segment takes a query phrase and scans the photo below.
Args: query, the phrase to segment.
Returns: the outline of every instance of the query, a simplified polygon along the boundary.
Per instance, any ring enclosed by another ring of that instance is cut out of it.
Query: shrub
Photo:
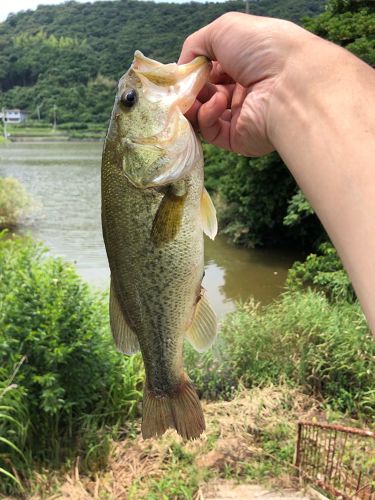
[[[329,243],[324,243],[320,245],[317,253],[310,254],[304,262],[296,262],[289,271],[286,285],[291,290],[301,290],[308,287],[324,292],[331,301],[338,300],[346,300],[353,303],[356,299],[356,296],[350,280],[334,247]]]
[[[141,400],[142,376],[140,357],[127,358],[115,352],[108,328],[107,300],[92,291],[77,275],[73,267],[59,259],[48,257],[43,247],[29,239],[14,238],[6,240],[0,238],[0,364],[8,375],[22,358],[27,357],[13,381],[19,386],[30,421],[25,446],[32,459],[52,462],[57,465],[65,458],[80,452],[84,455],[95,446],[100,446],[98,439],[106,425],[122,425],[137,414],[137,403]]]
[[[15,227],[22,221],[34,214],[38,206],[33,200],[19,181],[13,178],[0,178],[0,228]]]

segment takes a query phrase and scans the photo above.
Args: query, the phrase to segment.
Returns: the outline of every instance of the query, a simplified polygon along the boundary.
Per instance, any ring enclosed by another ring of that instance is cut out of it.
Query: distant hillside
[[[196,3],[176,4],[118,0],[105,2],[83,3],[70,2],[56,6],[40,6],[34,11],[27,11],[9,16],[6,22],[0,24],[0,106],[19,107],[29,111],[33,118],[37,118],[37,105],[43,119],[52,120],[53,106],[57,106],[58,122],[90,122],[105,123],[108,119],[113,100],[116,82],[130,64],[135,50],[140,49],[148,56],[166,62],[177,60],[183,42],[187,35],[226,12],[244,10],[244,1],[231,1],[224,3]],[[251,13],[289,19],[297,22],[304,16],[315,16],[324,9],[325,0],[250,0]]]

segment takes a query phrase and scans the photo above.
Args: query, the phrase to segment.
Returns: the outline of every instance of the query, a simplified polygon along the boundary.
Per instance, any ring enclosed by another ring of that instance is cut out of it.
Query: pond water
[[[74,262],[80,275],[91,284],[100,288],[107,288],[109,283],[109,271],[101,232],[100,209],[100,162],[102,145],[98,143],[13,143],[0,146],[0,177],[11,176],[21,181],[33,198],[42,204],[41,216],[30,229],[34,237],[45,242],[53,254],[58,255],[70,262]],[[246,300],[251,296],[264,304],[269,303],[281,292],[288,268],[298,256],[295,252],[286,250],[247,250],[235,247],[227,242],[222,236],[212,241],[205,238],[205,256],[206,270],[204,284],[211,302],[219,317],[235,309],[235,300]]]

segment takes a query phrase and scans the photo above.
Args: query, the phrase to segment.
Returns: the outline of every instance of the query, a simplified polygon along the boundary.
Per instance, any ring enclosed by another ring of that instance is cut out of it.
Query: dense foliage
[[[235,243],[245,246],[253,246],[278,244],[282,242],[291,242],[301,247],[310,248],[318,244],[324,236],[324,230],[315,215],[311,207],[297,187],[293,178],[277,153],[273,153],[257,159],[242,157],[238,155],[219,150],[211,145],[204,145],[206,186],[208,190],[217,195],[216,202],[221,230]]]
[[[226,12],[244,10],[244,2],[237,0],[221,3],[189,3],[179,4],[121,0],[81,4],[71,1],[59,6],[40,6],[35,12],[29,11],[9,16],[6,22],[0,25],[0,95],[1,105],[28,110],[35,119],[38,114],[37,105],[42,118],[53,121],[53,105],[57,106],[57,123],[72,122],[98,122],[104,128],[110,114],[116,82],[130,64],[135,50],[140,49],[148,56],[165,62],[176,61],[183,42],[187,35]],[[270,0],[260,0],[250,3],[251,13],[283,17],[297,21],[304,15],[314,15],[322,11],[324,0],[282,0],[276,3]]]
[[[369,64],[375,67],[375,13],[374,2],[370,0],[331,0],[326,11],[315,18],[305,20],[305,27],[320,36],[344,47]]]
[[[33,460],[59,463],[62,458],[81,453],[89,466],[92,459],[102,451],[101,429],[108,424],[115,425],[125,423],[137,413],[136,403],[140,400],[142,389],[142,371],[139,357],[126,358],[115,352],[108,329],[107,303],[95,295],[77,275],[72,267],[55,258],[47,257],[41,246],[29,240],[14,238],[7,239],[1,238],[0,243],[0,367],[0,405],[6,405],[8,417],[0,416],[0,478],[2,468],[10,474],[14,465],[26,475],[26,464]],[[3,394],[1,386],[7,388],[15,367],[20,364],[19,368],[12,381],[17,387]],[[10,440],[18,448],[23,444],[23,456],[3,440]],[[16,434],[11,429],[12,425],[18,430]],[[19,424],[11,420],[9,416],[14,418]]]
[[[77,4],[73,2],[57,6],[42,6],[33,12],[29,11],[10,16],[6,22],[0,25],[0,99],[4,105],[25,108],[36,118],[38,109],[42,118],[52,121],[55,105],[58,123],[75,130],[72,135],[79,137],[88,133],[76,131],[95,121],[103,130],[110,114],[116,82],[130,62],[134,51],[137,47],[150,56],[165,61],[176,60],[185,36],[228,10],[243,10],[243,3],[239,1],[203,4],[183,4],[179,5],[121,0],[117,2],[97,2],[93,4]],[[207,147],[206,152],[206,180],[208,188],[217,195],[221,229],[236,243],[248,246],[267,244],[292,243],[308,249],[315,248],[326,238],[325,232],[311,208],[277,154],[273,154],[260,159],[246,159]],[[308,0],[284,0],[276,3],[269,0],[250,2],[251,13],[291,19],[298,22],[304,15],[304,25],[315,33],[347,48],[371,64],[375,64],[374,13],[368,0],[330,0],[325,11],[319,15],[325,2]]]

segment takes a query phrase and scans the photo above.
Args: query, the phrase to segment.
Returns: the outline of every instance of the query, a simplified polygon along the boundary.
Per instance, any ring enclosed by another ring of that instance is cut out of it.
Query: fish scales
[[[179,84],[196,71],[208,74],[205,61],[187,68],[161,64],[138,55],[138,66],[151,69],[145,78],[136,73],[136,63],[121,80],[103,152],[102,169],[102,216],[103,234],[111,272],[111,294],[110,307],[111,327],[117,347],[123,352],[130,354],[140,348],[144,362],[146,374],[142,431],[145,437],[162,434],[168,427],[173,427],[185,438],[196,438],[204,429],[204,419],[197,395],[183,368],[183,343],[185,336],[200,350],[209,346],[216,335],[216,319],[201,289],[204,265],[203,256],[202,199],[211,219],[215,215],[203,187],[203,157],[195,135],[182,113],[183,105],[173,107],[179,94],[175,92],[175,102],[169,98],[175,81]],[[160,81],[164,83],[166,78],[169,88],[165,98],[152,103],[152,92],[163,92],[158,87]],[[190,92],[198,92],[198,86],[190,81]],[[127,109],[129,95],[137,99]],[[155,130],[160,130],[160,122],[164,128],[155,136]],[[157,76],[151,74],[156,64]],[[140,139],[135,136],[135,132],[143,134]],[[147,100],[145,88],[150,87]],[[172,104],[168,106],[164,101],[169,99]],[[172,149],[177,144],[177,152]],[[162,155],[160,144],[164,147]]]
[[[103,153],[105,157],[102,176],[102,191],[111,193],[103,201],[103,218],[112,222],[106,224],[106,243],[109,250],[109,259],[112,276],[115,276],[115,289],[121,300],[125,310],[129,312],[129,322],[132,328],[137,334],[149,379],[160,389],[170,390],[181,373],[176,373],[176,369],[169,369],[174,365],[182,371],[181,346],[186,328],[186,321],[190,322],[203,274],[203,234],[200,226],[198,214],[200,204],[203,169],[198,166],[186,180],[188,193],[180,231],[176,238],[161,248],[155,247],[150,237],[153,220],[163,196],[154,189],[144,191],[135,188],[123,174],[121,166],[115,164],[110,154]],[[106,148],[112,148],[110,142]]]

